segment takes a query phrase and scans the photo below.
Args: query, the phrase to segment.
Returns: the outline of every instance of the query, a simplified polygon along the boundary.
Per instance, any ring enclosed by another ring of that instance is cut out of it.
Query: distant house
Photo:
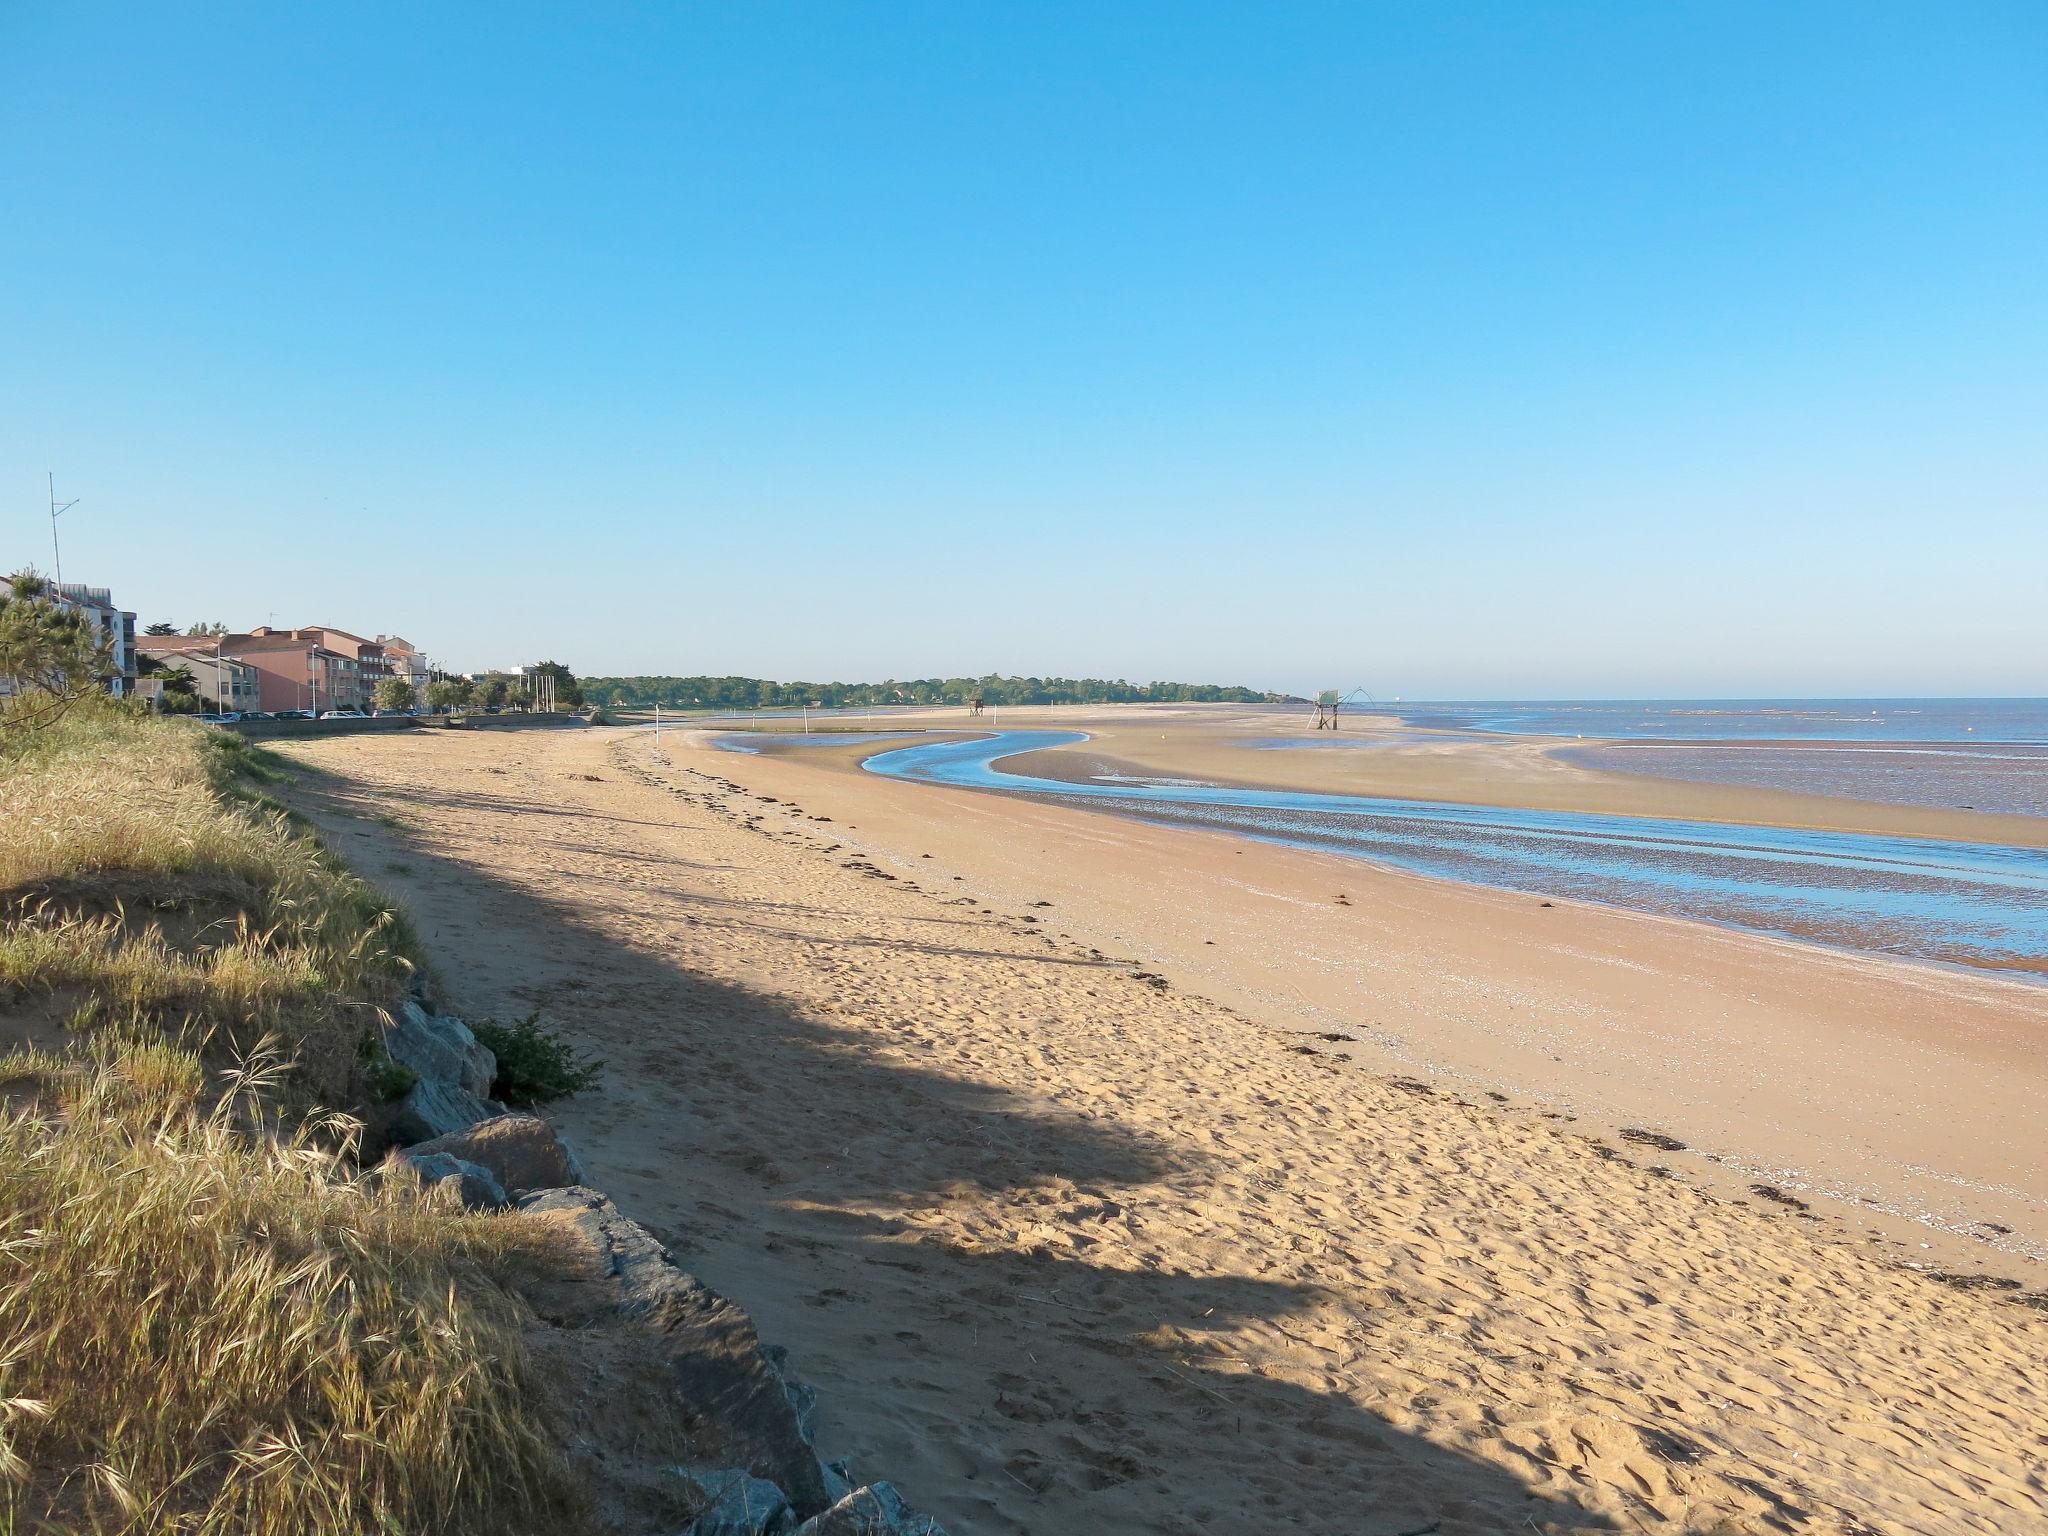
[[[375,642],[382,647],[393,676],[403,678],[413,687],[416,696],[421,694],[431,677],[431,671],[427,657],[408,641],[398,636],[379,634]]]
[[[196,693],[204,709],[219,712],[243,712],[261,710],[261,672],[253,665],[222,652],[225,637],[143,636],[137,640],[138,652],[165,668],[184,667],[193,675]],[[137,684],[139,693],[153,700],[162,688],[158,678],[143,676]]]

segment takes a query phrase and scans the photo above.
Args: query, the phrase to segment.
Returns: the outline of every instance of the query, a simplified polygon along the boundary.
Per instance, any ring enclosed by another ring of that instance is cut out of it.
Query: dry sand
[[[1779,1116],[1870,1085],[1867,1057],[1891,1063],[1916,1135],[1927,1078],[1977,1081],[1980,1142],[2039,1139],[2038,996],[2004,984],[1566,904],[1554,909],[1342,862],[989,796],[883,782],[826,761],[735,757],[677,744],[656,771],[643,733],[579,732],[341,737],[285,750],[334,775],[299,787],[349,857],[408,899],[460,1009],[503,1017],[537,1009],[608,1058],[604,1089],[559,1107],[601,1181],[713,1284],[746,1304],[822,1392],[821,1440],[967,1533],[1697,1531],[2026,1532],[2043,1525],[2047,1314],[1893,1267],[1906,1251],[1761,1199],[1737,1205],[1691,1153],[1597,1152],[1586,1129],[1442,1074],[1397,1084],[1335,1054],[1502,1053],[1494,1084],[1583,1055],[1618,1106],[1686,1098],[1654,1073],[1666,1050],[1706,1063],[1773,1036],[1776,1066],[1694,1093],[1694,1114],[1732,1149]],[[2013,1200],[2039,1215],[2040,1151],[2012,1151]],[[1778,1106],[1723,1102],[1791,1074],[1821,1081]],[[1282,983],[1330,969],[1330,993],[1290,998]],[[1783,1132],[1841,1149],[1854,1126]],[[1304,1019],[1361,1044],[1305,1039]],[[1876,1105],[1865,1142],[1894,1135]]]

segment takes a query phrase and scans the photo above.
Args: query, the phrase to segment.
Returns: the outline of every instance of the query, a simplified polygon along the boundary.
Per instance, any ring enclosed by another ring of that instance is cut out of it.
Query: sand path
[[[1229,1009],[1171,988],[979,898],[970,873],[902,879],[833,841],[840,829],[678,765],[654,779],[642,737],[596,732],[351,737],[290,746],[289,755],[336,775],[299,786],[346,854],[407,899],[461,1009],[500,1016],[538,1009],[609,1059],[604,1090],[561,1107],[601,1181],[713,1284],[745,1303],[821,1391],[823,1449],[894,1478],[960,1532],[1551,1532],[1572,1530],[2010,1532],[2042,1528],[2047,1316],[1877,1265],[1855,1246],[1594,1151],[1568,1128],[1384,1081]]]

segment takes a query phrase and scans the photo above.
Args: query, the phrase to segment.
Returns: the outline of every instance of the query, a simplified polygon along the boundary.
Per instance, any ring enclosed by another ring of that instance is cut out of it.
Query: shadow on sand
[[[1338,1371],[1372,1356],[1373,1320],[1359,1309],[1353,1346],[1299,1338],[1296,1320],[1335,1297],[1255,1274],[1262,1256],[1243,1253],[1213,1273],[1167,1273],[1118,1240],[1125,1211],[1170,1223],[1202,1197],[1202,1154],[1082,1113],[1050,1112],[1001,1087],[875,1055],[880,1019],[843,1029],[767,994],[713,980],[592,928],[573,911],[473,864],[438,857],[405,831],[369,821],[348,782],[295,763],[294,800],[314,815],[336,850],[408,903],[457,1007],[481,1013],[540,1008],[609,1062],[607,1085],[549,1111],[576,1138],[598,1181],[708,1282],[745,1306],[820,1392],[820,1450],[853,1457],[859,1475],[892,1479],[960,1536],[1001,1531],[1070,1536],[1087,1533],[1319,1531],[1355,1536],[1618,1529],[1594,1509],[1390,1425],[1333,1388]],[[965,1204],[1044,1216],[1046,1245],[974,1247],[920,1228],[919,1211]],[[1300,1339],[1296,1380],[1259,1376],[1223,1356],[1225,1335],[1249,1326]],[[538,800],[409,790],[403,798],[430,815],[446,806],[622,822]],[[602,851],[683,875],[693,864],[637,849]],[[667,896],[741,922],[729,903],[672,887]]]

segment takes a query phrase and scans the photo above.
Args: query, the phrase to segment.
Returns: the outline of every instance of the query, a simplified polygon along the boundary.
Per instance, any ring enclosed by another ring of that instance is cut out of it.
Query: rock
[[[681,1427],[700,1456],[777,1485],[799,1517],[824,1511],[831,1504],[824,1473],[813,1452],[787,1380],[743,1311],[681,1269],[664,1247],[599,1191],[579,1187],[544,1190],[516,1202],[522,1216],[554,1226],[563,1238],[565,1266],[561,1277],[527,1287],[528,1298],[542,1317],[564,1328],[629,1328],[642,1339],[646,1356],[656,1360],[686,1420]]]
[[[880,1482],[855,1490],[797,1528],[792,1536],[944,1536],[943,1530],[934,1519],[907,1506],[890,1483]]]
[[[800,1434],[807,1443],[815,1443],[816,1389],[790,1374],[786,1347],[778,1345],[763,1345],[763,1352],[783,1379],[784,1392],[796,1417]]]
[[[493,1116],[411,1148],[409,1156],[444,1154],[482,1166],[507,1191],[516,1196],[534,1191],[585,1185],[587,1177],[574,1153],[545,1120],[525,1113],[507,1113]]]
[[[577,1186],[590,1186],[590,1180],[583,1164],[568,1138],[555,1133],[555,1141],[565,1160],[568,1178],[564,1187]]]
[[[430,1015],[416,1000],[406,999],[397,1018],[384,1032],[384,1046],[391,1059],[413,1069],[424,1079],[432,1079],[457,1086],[482,1099],[489,1096],[496,1073],[496,1057],[490,1049],[479,1042],[461,1019]]]
[[[416,1149],[394,1154],[392,1161],[409,1165],[418,1176],[423,1186],[436,1188],[452,1180],[461,1203],[469,1209],[499,1209],[509,1204],[509,1198],[499,1181],[488,1168],[443,1152],[423,1154]]]
[[[442,1137],[503,1113],[503,1106],[447,1082],[422,1076],[401,1102],[386,1126],[390,1140],[397,1145],[406,1146]]]
[[[732,1468],[710,1473],[683,1472],[682,1476],[705,1502],[698,1514],[680,1536],[785,1536],[796,1526],[796,1514],[776,1484],[752,1476],[742,1469]]]

